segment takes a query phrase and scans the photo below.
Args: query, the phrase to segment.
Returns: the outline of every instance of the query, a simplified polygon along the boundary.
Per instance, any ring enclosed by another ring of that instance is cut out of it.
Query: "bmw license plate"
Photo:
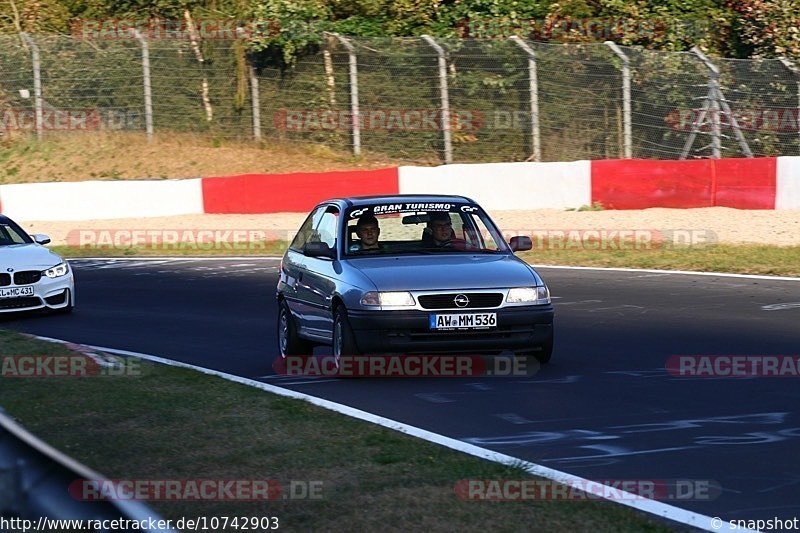
[[[30,286],[27,287],[0,288],[0,298],[11,298],[29,296],[34,296],[34,288]]]
[[[497,326],[496,313],[473,313],[469,314],[431,314],[429,317],[429,325],[431,330],[447,330],[470,329],[489,329]]]

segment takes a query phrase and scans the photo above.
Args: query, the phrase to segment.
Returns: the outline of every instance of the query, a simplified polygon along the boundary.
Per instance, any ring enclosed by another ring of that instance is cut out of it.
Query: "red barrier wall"
[[[775,209],[777,178],[777,158],[755,158],[749,159],[737,158],[735,159],[721,159],[714,162],[716,173],[716,184],[715,205],[743,209]]]
[[[604,160],[592,161],[592,202],[600,202],[608,209],[641,209],[653,207],[688,208],[723,206],[744,209],[774,209],[776,178],[776,158],[764,158],[744,159],[735,159],[676,161],[648,160]]]
[[[676,161],[645,160],[592,160],[592,202],[600,202],[607,209],[642,209],[652,207],[692,208],[713,206],[711,182],[712,164],[710,160]]]
[[[334,197],[386,194],[397,194],[399,190],[398,168],[388,168],[375,170],[309,173],[273,174],[250,174],[227,177],[216,177],[204,178],[202,182],[204,209],[205,213],[248,214],[283,212],[307,212],[321,201]]]

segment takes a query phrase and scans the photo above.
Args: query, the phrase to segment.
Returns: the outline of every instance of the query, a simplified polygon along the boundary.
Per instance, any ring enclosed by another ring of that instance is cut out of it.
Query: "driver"
[[[383,247],[378,241],[380,234],[380,228],[377,218],[370,213],[359,218],[356,225],[356,234],[360,240],[358,250],[362,251],[367,250],[381,250]]]

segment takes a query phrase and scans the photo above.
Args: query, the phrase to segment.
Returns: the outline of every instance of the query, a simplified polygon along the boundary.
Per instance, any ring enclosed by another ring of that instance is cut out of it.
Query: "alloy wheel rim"
[[[336,368],[339,368],[342,352],[342,325],[341,320],[336,320],[334,327],[334,338],[333,349],[334,361]]]
[[[279,323],[279,341],[281,356],[284,357],[286,356],[288,341],[288,319],[285,311],[282,311],[280,316]]]

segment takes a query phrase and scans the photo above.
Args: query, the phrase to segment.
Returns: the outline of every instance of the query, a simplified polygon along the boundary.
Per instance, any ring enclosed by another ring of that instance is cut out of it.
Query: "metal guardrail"
[[[32,435],[0,409],[0,517],[36,520],[42,517],[55,520],[112,520],[119,519],[136,520],[143,524],[163,520],[140,501],[83,501],[73,498],[68,491],[69,485],[79,479],[92,480],[105,480],[105,478]],[[171,529],[144,529],[140,531],[175,531]]]

